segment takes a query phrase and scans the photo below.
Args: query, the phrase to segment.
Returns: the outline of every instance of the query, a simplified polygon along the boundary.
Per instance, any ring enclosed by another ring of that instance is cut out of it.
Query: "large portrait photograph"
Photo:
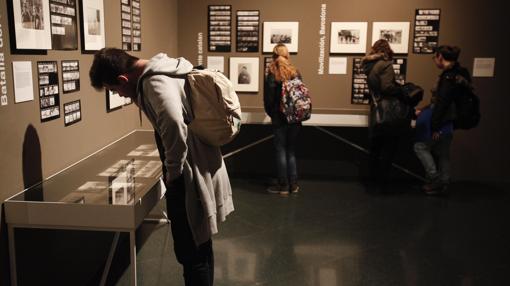
[[[298,52],[298,46],[299,22],[264,22],[263,48],[263,52],[272,52],[275,45],[281,43],[285,44],[288,48],[289,52],[294,53]]]
[[[230,60],[230,80],[232,81],[235,91],[244,92],[258,92],[259,84],[259,57],[231,57]]]
[[[373,22],[372,40],[372,44],[381,39],[386,39],[389,43],[392,49],[396,53],[408,53],[409,40],[409,36],[410,22]]]
[[[49,2],[41,0],[15,0],[11,1],[7,1],[9,12],[9,19],[14,26],[15,34],[14,40],[12,44],[14,51],[29,50],[45,50],[52,49],[51,34],[50,15]]]
[[[330,53],[358,53],[363,54],[366,52],[367,38],[367,22],[332,22],[331,25]]]
[[[104,11],[103,0],[82,0],[81,3],[81,18],[80,16],[81,26],[82,53],[93,53],[105,47],[105,39],[104,16]]]

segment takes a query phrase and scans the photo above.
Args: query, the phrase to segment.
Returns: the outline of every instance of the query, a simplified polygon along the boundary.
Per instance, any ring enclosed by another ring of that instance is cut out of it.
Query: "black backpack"
[[[463,77],[459,75],[455,78],[458,85],[459,83],[461,91],[455,99],[455,106],[456,114],[455,118],[453,122],[454,129],[471,129],[475,127],[479,124],[481,115],[480,112],[480,102],[479,98],[476,94],[473,87],[470,82]]]
[[[424,92],[423,88],[413,83],[409,82],[408,82],[400,86],[402,87],[401,88],[403,97],[403,101],[411,107],[413,108],[417,106],[419,102],[423,99]]]

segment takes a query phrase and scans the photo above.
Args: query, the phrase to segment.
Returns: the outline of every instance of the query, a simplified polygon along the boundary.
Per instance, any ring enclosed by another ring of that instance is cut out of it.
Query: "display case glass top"
[[[52,177],[12,197],[7,201],[16,202],[30,202],[76,204],[99,205],[132,205],[141,198],[155,185],[161,176],[161,163],[156,145],[154,141],[154,133],[150,131],[136,131]]]

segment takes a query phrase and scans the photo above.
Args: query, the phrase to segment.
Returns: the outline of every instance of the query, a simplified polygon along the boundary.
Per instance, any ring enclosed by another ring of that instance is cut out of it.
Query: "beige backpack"
[[[177,75],[166,73],[151,73],[143,76],[144,78],[154,75],[165,75],[174,78],[185,79],[185,90],[189,108],[193,117],[188,126],[203,142],[213,146],[221,146],[228,143],[233,140],[240,130],[241,124],[241,109],[239,100],[237,95],[230,80],[219,71],[203,69],[194,69],[190,72],[182,75]]]

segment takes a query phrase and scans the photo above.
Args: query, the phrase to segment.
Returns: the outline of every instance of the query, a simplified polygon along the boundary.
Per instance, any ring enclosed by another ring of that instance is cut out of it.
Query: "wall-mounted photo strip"
[[[241,10],[237,12],[237,26],[236,37],[237,41],[236,46],[237,52],[259,52],[260,16],[260,11],[256,10]]]
[[[415,15],[414,37],[413,48],[413,52],[417,54],[429,54],[433,53],[435,48],[438,47],[439,36],[440,18],[440,9],[417,9]]]
[[[130,98],[126,98],[119,95],[117,92],[106,89],[106,111],[109,112],[122,108],[122,106],[127,105],[132,103],[132,101]]]
[[[76,0],[50,0],[51,29],[52,37],[52,48],[55,50],[77,50],[78,48],[77,17]]]
[[[104,9],[103,0],[80,0],[81,6],[81,12],[80,16],[81,24],[81,33],[82,53],[93,53],[105,47],[105,39],[104,16]]]
[[[359,53],[363,54],[366,52],[367,40],[367,22],[331,22],[331,29],[330,53]]]
[[[15,34],[11,43],[11,53],[32,53],[37,54],[46,53],[47,50],[52,48],[50,14],[50,8],[49,1],[39,0],[14,0],[12,1],[6,1],[8,6],[9,16],[9,26],[13,28]]]
[[[135,51],[141,51],[141,12],[140,1],[138,0],[132,0],[132,50]]]
[[[407,67],[407,59],[405,58],[394,58],[393,61],[393,67],[395,74],[395,81],[400,84],[404,85],[406,81]]]
[[[369,99],[370,95],[367,81],[367,77],[364,72],[362,66],[362,58],[353,58],[353,74],[352,87],[351,104],[369,104]]]
[[[81,105],[80,100],[75,100],[77,101],[67,102],[69,103],[64,103],[64,112],[65,126],[68,126],[78,122],[81,121]]]
[[[230,79],[233,84],[235,91],[244,92],[258,92],[259,88],[259,57],[231,57],[230,60]]]
[[[59,96],[58,65],[56,61],[37,61],[38,77],[39,94],[40,106],[40,112],[41,122],[44,122],[55,119],[60,117],[60,112],[59,107],[60,105]]]
[[[299,22],[264,22],[263,47],[263,51],[268,53],[273,51],[274,46],[279,43],[285,44],[291,53],[298,53],[298,48]]]
[[[372,40],[372,44],[381,39],[386,39],[389,43],[394,53],[408,53],[409,39],[409,32],[410,22],[373,22]]]
[[[121,33],[122,45],[122,49],[126,51],[131,51],[132,47],[132,35],[131,12],[131,5],[130,0],[121,0],[120,7],[121,5]]]
[[[208,48],[209,52],[231,52],[231,22],[232,10],[231,5],[208,5]]]
[[[69,93],[81,90],[80,89],[80,82],[79,61],[77,60],[64,60],[61,62],[62,68],[62,81],[63,93]]]

